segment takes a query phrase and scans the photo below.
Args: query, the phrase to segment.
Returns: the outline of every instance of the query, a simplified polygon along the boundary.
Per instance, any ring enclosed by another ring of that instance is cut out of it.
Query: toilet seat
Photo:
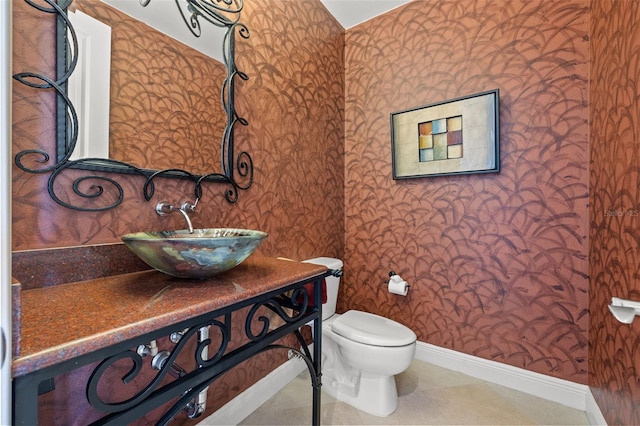
[[[415,343],[417,337],[413,331],[407,327],[395,321],[370,313],[354,310],[350,310],[336,318],[331,324],[331,330],[337,334],[347,339],[360,343],[373,346],[390,347],[397,347],[409,345]]]

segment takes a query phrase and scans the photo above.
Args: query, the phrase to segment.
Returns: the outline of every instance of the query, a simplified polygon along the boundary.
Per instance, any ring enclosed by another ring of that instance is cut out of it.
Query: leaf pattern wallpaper
[[[591,134],[590,153],[591,157],[590,186],[591,219],[590,230],[590,305],[589,356],[590,364],[589,385],[608,424],[640,424],[640,387],[638,383],[640,331],[640,323],[637,319],[632,325],[620,324],[609,312],[607,307],[613,296],[640,301],[640,139],[640,89],[638,85],[640,74],[640,2],[592,1],[591,62],[592,75],[590,105]]]
[[[236,110],[250,125],[236,127],[236,152],[246,151],[251,154],[255,169],[254,183],[250,190],[241,193],[237,204],[229,204],[224,198],[225,185],[205,185],[203,197],[192,217],[195,227],[241,227],[259,229],[270,234],[257,254],[303,259],[322,255],[341,256],[343,252],[344,224],[343,206],[344,166],[343,143],[344,103],[343,58],[344,30],[318,1],[282,2],[261,0],[246,2],[242,20],[249,28],[252,36],[247,40],[237,37],[237,60],[239,68],[249,76],[249,81],[237,81]],[[117,176],[125,191],[125,201],[117,209],[92,213],[79,213],[57,206],[47,194],[47,175],[27,174],[13,166],[13,250],[18,250],[119,242],[121,235],[134,231],[184,228],[184,220],[176,215],[160,219],[154,211],[155,204],[162,200],[178,203],[185,199],[193,199],[193,187],[184,181],[160,179],[151,202],[143,201],[141,190],[144,179],[125,175]],[[51,93],[40,93],[15,81],[14,86],[14,152],[35,147],[54,155],[55,150],[55,107]],[[38,12],[23,2],[17,2],[14,12],[14,72],[46,70],[54,66],[53,24],[50,14]],[[154,38],[151,30],[134,32],[135,24],[119,19],[120,14],[108,7],[81,0],[78,8],[114,21],[127,32],[132,31],[132,37],[113,37],[126,49],[136,45],[131,41],[141,37]],[[63,200],[75,199],[70,182],[78,174],[70,173],[56,180],[55,189]],[[185,82],[184,92],[193,95],[184,99],[187,107],[195,102],[189,76],[175,70],[174,81]],[[159,62],[150,59],[136,61],[136,67],[149,66],[148,74],[152,76]],[[191,63],[193,75],[209,75],[209,68],[195,69],[196,65],[206,63],[199,57]],[[216,122],[203,135],[212,134],[211,147],[217,150],[222,131],[215,137]],[[111,107],[115,116],[125,116],[131,112],[122,102]],[[116,130],[111,131],[128,139],[130,129]],[[145,44],[169,43],[165,36],[157,34],[159,40]],[[219,150],[210,166],[219,170]],[[106,184],[103,198],[113,197],[113,192]],[[218,89],[206,103],[219,101]],[[175,52],[185,48],[180,44],[166,49]],[[89,207],[95,200],[78,202]],[[153,108],[143,112],[153,116]],[[133,135],[143,140],[147,134]],[[185,61],[179,54],[176,61]]]
[[[198,227],[227,226],[260,229],[270,234],[257,254],[302,259],[318,256],[340,257],[346,263],[338,310],[360,309],[388,316],[411,327],[421,341],[589,386],[609,424],[640,424],[637,349],[638,324],[617,324],[606,309],[611,296],[640,299],[637,222],[638,195],[638,87],[640,40],[640,9],[636,1],[594,0],[547,1],[543,0],[417,0],[345,31],[317,0],[246,0],[243,17],[252,37],[238,42],[238,65],[250,78],[237,84],[237,110],[250,124],[236,128],[236,149],[251,152],[255,168],[254,185],[232,206],[224,200],[221,186],[207,185],[193,223]],[[500,89],[500,173],[393,180],[391,166],[390,113],[494,89]],[[163,180],[150,203],[141,198],[141,178],[121,176],[126,198],[119,208],[104,212],[77,214],[52,202],[46,189],[48,175],[26,174],[13,165],[13,245],[14,251],[114,243],[126,232],[184,227],[181,217],[158,218],[152,208],[157,201],[187,199],[193,191],[188,182]],[[13,83],[13,152],[34,147],[53,153],[55,113],[53,97]],[[14,72],[54,69],[53,21],[21,2],[14,2]],[[218,386],[209,408],[213,411],[284,360],[274,356],[267,367],[253,361],[232,371]],[[412,284],[407,298],[389,294],[385,284],[392,269]],[[71,198],[72,172],[55,187],[63,197]]]
[[[587,383],[588,277],[588,60],[589,2],[580,0],[567,2],[482,0],[472,2],[417,0],[346,32],[345,153],[346,264],[345,281],[340,307],[362,309],[390,317],[414,329],[420,341],[580,383]],[[399,180],[392,180],[389,114],[393,112],[494,89],[500,89],[500,173]],[[384,283],[389,271],[397,272],[412,285],[406,298],[387,293]]]

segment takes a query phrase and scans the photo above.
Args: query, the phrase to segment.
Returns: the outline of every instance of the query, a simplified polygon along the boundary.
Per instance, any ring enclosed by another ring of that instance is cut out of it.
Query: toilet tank
[[[322,307],[322,319],[324,320],[335,314],[338,293],[340,281],[340,277],[336,277],[331,275],[325,278],[327,290],[327,302]],[[343,262],[339,259],[324,257],[315,258],[306,260],[303,263],[310,263],[324,266],[331,270],[342,270],[343,266]]]

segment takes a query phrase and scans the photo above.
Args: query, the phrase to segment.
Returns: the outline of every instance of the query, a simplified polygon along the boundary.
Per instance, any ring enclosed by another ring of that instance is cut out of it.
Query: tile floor
[[[322,425],[449,425],[589,425],[588,418],[584,412],[468,376],[419,361],[414,361],[408,370],[396,377],[399,399],[398,409],[390,416],[382,418],[370,415],[338,401],[322,393]],[[311,423],[311,385],[307,373],[303,373],[244,420],[240,425],[302,425]]]

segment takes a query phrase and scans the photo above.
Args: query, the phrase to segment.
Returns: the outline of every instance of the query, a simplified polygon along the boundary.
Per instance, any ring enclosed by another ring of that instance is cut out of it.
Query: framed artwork
[[[393,179],[399,179],[448,175],[499,172],[499,89],[494,90],[393,113],[391,115],[391,128]]]

